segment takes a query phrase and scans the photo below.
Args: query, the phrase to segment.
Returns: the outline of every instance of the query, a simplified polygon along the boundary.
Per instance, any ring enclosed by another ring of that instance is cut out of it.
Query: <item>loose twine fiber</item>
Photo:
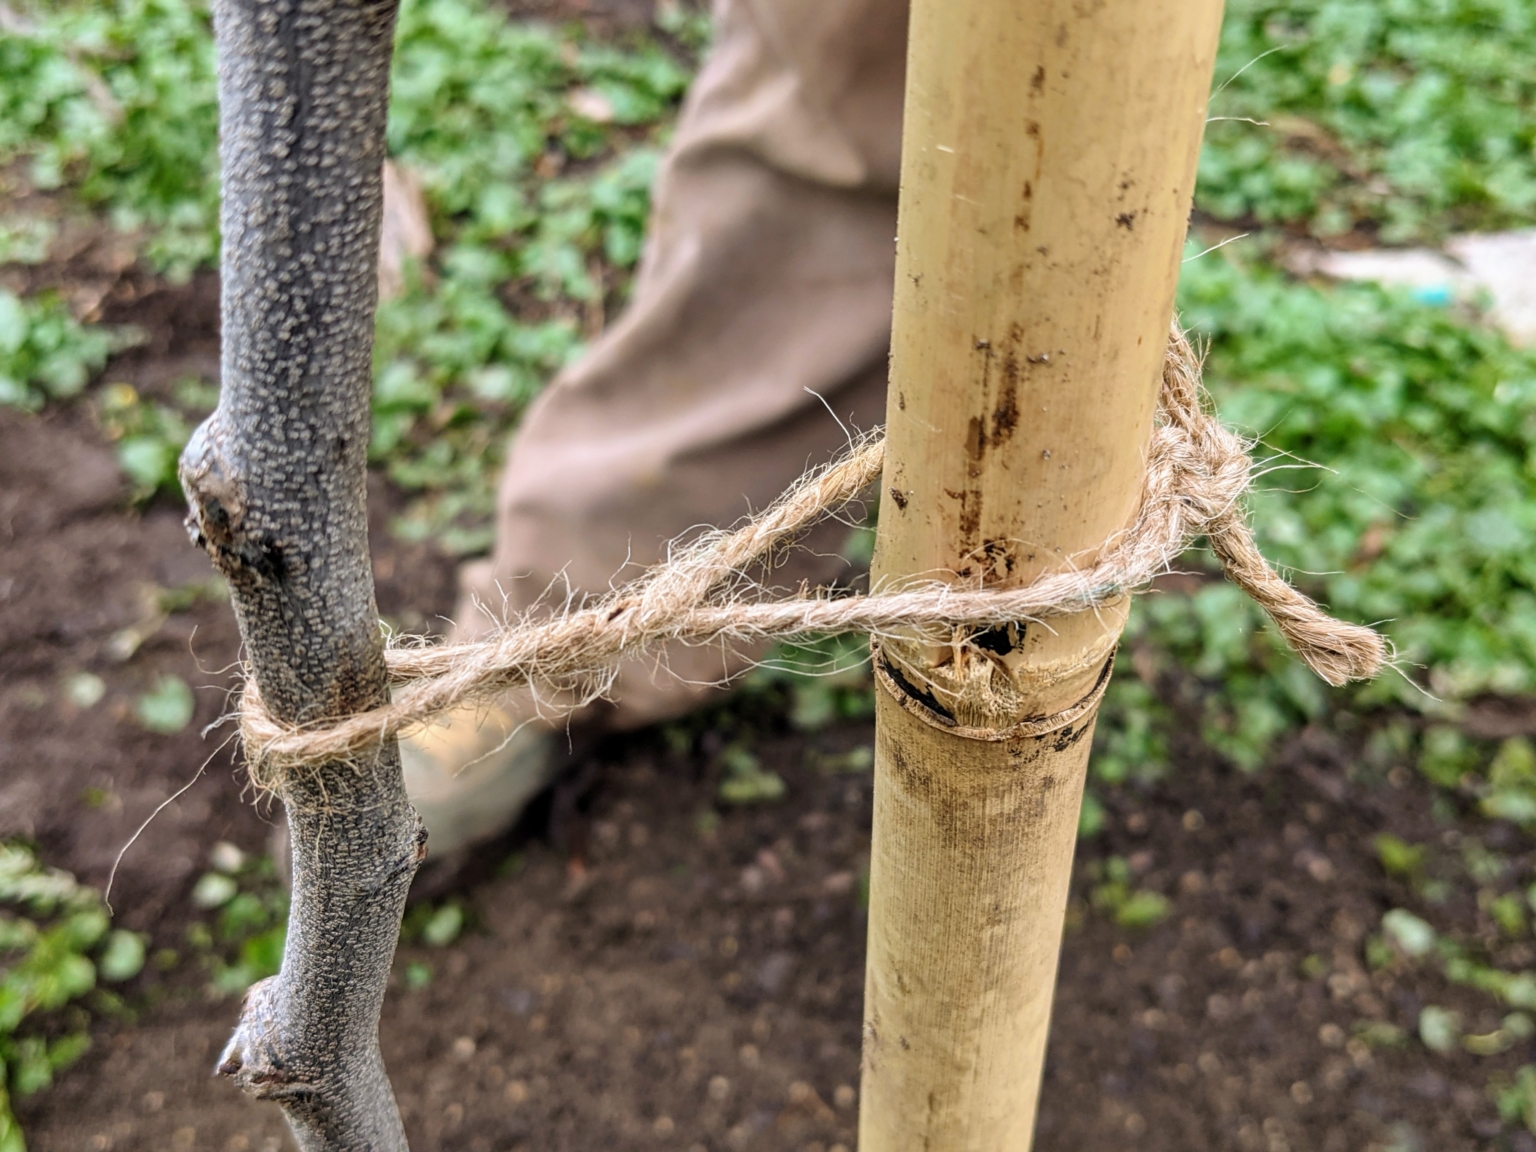
[[[385,654],[395,698],[387,705],[332,721],[299,726],[279,722],[266,711],[252,681],[245,685],[240,718],[243,738],[257,785],[275,786],[284,770],[354,757],[460,706],[525,685],[564,699],[567,712],[604,695],[621,661],[671,643],[744,645],[763,640],[849,632],[924,634],[948,643],[957,629],[983,629],[1089,611],[1144,586],[1168,569],[1194,538],[1205,535],[1228,577],[1267,613],[1292,649],[1332,686],[1376,675],[1388,657],[1388,643],[1370,628],[1336,621],[1278,575],[1260,554],[1240,504],[1251,480],[1250,445],[1206,413],[1197,356],[1176,324],[1169,343],[1140,509],[1133,524],[1107,543],[1091,566],[1042,576],[1023,588],[993,590],[936,582],[842,597],[823,590],[771,601],[746,574],[765,556],[865,493],[882,472],[884,435],[869,436],[841,460],[805,475],[762,514],[733,531],[715,531],[678,550],[644,577],[590,604],[547,617],[527,614],[474,643],[390,647]]]

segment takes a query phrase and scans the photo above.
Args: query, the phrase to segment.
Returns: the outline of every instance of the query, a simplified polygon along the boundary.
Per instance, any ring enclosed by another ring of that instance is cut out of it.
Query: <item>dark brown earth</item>
[[[857,722],[807,736],[793,732],[769,697],[716,710],[683,743],[648,731],[582,753],[560,795],[482,864],[490,875],[465,893],[470,926],[452,947],[406,946],[398,963],[428,962],[435,979],[415,991],[399,979],[384,1008],[384,1047],[416,1150],[653,1148],[829,1151],[854,1148],[864,925],[858,883],[867,858],[871,777],[820,768],[872,736]],[[1251,779],[1189,754],[1164,784],[1110,794],[1107,831],[1082,849],[1066,941],[1037,1142],[1040,1152],[1104,1149],[1280,1151],[1536,1149],[1528,1135],[1503,1132],[1485,1088],[1491,1072],[1516,1068],[1529,1054],[1433,1056],[1416,1042],[1374,1051],[1353,1036],[1361,1021],[1388,1020],[1412,1034],[1423,1003],[1459,1008],[1475,1031],[1498,1025],[1490,1001],[1409,969],[1365,970],[1361,944],[1386,909],[1414,898],[1380,871],[1370,840],[1379,830],[1447,847],[1479,834],[1521,865],[1530,846],[1507,829],[1432,815],[1432,795],[1414,774],[1351,765],[1346,741],[1316,730],[1295,741],[1278,767]],[[0,411],[0,835],[31,839],[46,859],[98,887],[137,826],[185,784],[126,854],[111,897],[120,923],[177,949],[196,914],[188,895],[216,840],[263,852],[271,818],[252,807],[217,730],[198,734],[223,711],[237,640],[227,605],[209,597],[158,622],[146,614],[146,587],[182,587],[209,574],[169,504],[135,513],[86,401],[34,417]],[[19,1111],[34,1150],[273,1150],[288,1147],[280,1118],[209,1075],[237,1006],[206,994],[203,972],[187,961],[129,986],[137,1020],[95,1023],[92,1052]],[[216,347],[213,281],[107,304],[108,317],[148,326],[151,344],[116,361],[105,375],[151,392],[188,370],[210,371]],[[387,617],[420,628],[452,604],[452,566],[427,549],[396,544],[382,526],[394,497],[382,483],[374,489],[380,602]],[[1123,930],[1087,904],[1095,862],[1123,855],[1143,885],[1171,897],[1172,915],[1147,932]],[[785,802],[753,809],[717,808],[718,751],[743,732],[790,787]],[[197,686],[197,721],[173,737],[148,734],[130,717],[131,698],[167,670]],[[109,693],[89,710],[65,703],[61,679],[83,669],[103,676]],[[1435,913],[1478,930],[1470,886]],[[113,638],[136,626],[147,636],[130,657]]]

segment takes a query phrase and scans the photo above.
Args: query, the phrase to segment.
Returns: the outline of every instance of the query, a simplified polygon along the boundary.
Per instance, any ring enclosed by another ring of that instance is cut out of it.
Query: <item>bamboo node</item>
[[[1369,628],[1336,620],[1278,575],[1260,553],[1240,504],[1252,478],[1251,446],[1207,412],[1198,357],[1176,323],[1171,333],[1139,510],[1131,525],[1110,539],[1084,568],[1049,573],[1018,589],[983,588],[936,581],[848,596],[822,588],[779,600],[742,574],[774,550],[866,493],[882,472],[884,437],[871,433],[841,459],[804,476],[765,511],[732,531],[717,530],[678,550],[639,580],[591,603],[551,615],[524,614],[486,639],[458,644],[392,644],[385,657],[396,690],[392,702],[360,714],[300,725],[273,718],[249,681],[239,704],[241,733],[258,787],[277,787],[288,769],[352,759],[449,711],[523,686],[545,705],[544,720],[569,713],[607,693],[622,661],[668,644],[739,644],[820,634],[868,632],[878,648],[882,637],[954,645],[985,655],[973,640],[996,629],[1107,608],[1166,571],[1196,538],[1206,536],[1226,575],[1266,612],[1291,648],[1320,676],[1334,686],[1375,676],[1391,656],[1387,640]],[[1024,724],[1053,723],[1082,706],[1072,719],[1091,713],[1108,681],[1108,662],[1094,689],[1077,704],[1048,718],[1025,718]],[[891,663],[877,657],[876,674],[890,680]],[[961,718],[958,727],[990,732]]]
[[[988,742],[1008,742],[1028,738],[1038,738],[1059,732],[1095,714],[1111,680],[1116,645],[1112,647],[1089,692],[1069,706],[1047,715],[1029,716],[1011,723],[997,725],[965,723],[940,701],[935,693],[914,682],[904,661],[893,659],[876,637],[871,638],[872,667],[876,681],[905,711],[933,727],[957,737]],[[1010,709],[1006,708],[991,712],[1006,715]]]

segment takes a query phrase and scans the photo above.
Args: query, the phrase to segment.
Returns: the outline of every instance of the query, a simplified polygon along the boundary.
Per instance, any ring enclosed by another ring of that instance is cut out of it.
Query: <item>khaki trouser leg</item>
[[[498,499],[498,540],[491,562],[467,568],[460,635],[484,631],[493,616],[526,610],[547,594],[596,594],[632,578],[662,557],[667,542],[700,526],[726,526],[770,502],[806,468],[831,458],[847,440],[840,423],[865,429],[883,420],[893,269],[906,20],[906,0],[720,0],[715,11],[716,44],[688,99],[657,184],[648,242],[628,312],[538,398],[512,444]],[[715,650],[681,649],[622,670],[605,723],[627,728],[684,713],[719,680],[743,668],[742,656]],[[821,583],[847,570],[836,554],[848,530],[834,523],[774,573],[774,584]]]

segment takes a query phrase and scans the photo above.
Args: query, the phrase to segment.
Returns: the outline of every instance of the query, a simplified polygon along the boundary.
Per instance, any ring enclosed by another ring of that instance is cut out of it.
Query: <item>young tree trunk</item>
[[[190,506],[189,530],[229,581],[251,674],[270,713],[294,724],[334,717],[384,704],[387,688],[367,545],[365,490],[385,119],[396,0],[216,0],[223,191],[221,395],[217,411],[196,431],[180,466]],[[251,1094],[280,1103],[303,1150],[402,1152],[407,1146],[378,1046],[377,1025],[407,890],[424,846],[424,833],[403,789],[397,749],[392,741],[360,762],[321,762],[278,780],[291,831],[294,889],[281,974],[252,988],[218,1068]]]
[[[874,576],[887,587],[948,572],[964,584],[1007,587],[1091,558],[1135,514],[1169,326],[1221,16],[1221,0],[915,0],[912,6],[886,463]],[[940,647],[887,638],[878,651],[876,766],[860,1152],[1022,1152],[1030,1148],[1083,782],[1095,715],[1128,606],[969,636]]]

